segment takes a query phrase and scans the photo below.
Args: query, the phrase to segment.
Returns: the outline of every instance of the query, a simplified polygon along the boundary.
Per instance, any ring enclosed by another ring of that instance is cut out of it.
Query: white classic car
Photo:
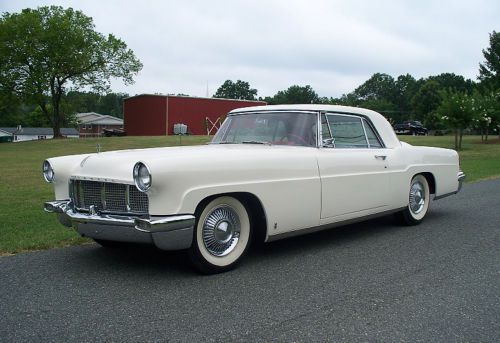
[[[252,240],[270,241],[293,235],[307,233],[394,212],[402,223],[412,225],[420,223],[426,215],[432,195],[436,199],[457,193],[465,176],[460,170],[458,155],[454,150],[428,147],[416,147],[400,142],[388,121],[380,114],[367,109],[325,105],[280,105],[243,108],[231,111],[210,144],[191,147],[173,147],[118,151],[50,158],[43,163],[44,178],[55,185],[55,201],[45,203],[45,211],[57,213],[61,223],[104,246],[115,245],[119,242],[151,243],[164,250],[187,249],[195,266],[202,272],[215,273],[231,269],[241,260]]]

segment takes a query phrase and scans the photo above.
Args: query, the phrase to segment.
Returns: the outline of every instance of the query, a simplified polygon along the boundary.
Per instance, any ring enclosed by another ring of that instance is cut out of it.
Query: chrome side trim
[[[449,196],[457,194],[458,191],[454,192],[452,192],[444,194],[437,196],[435,196],[433,200],[439,200]]]
[[[343,226],[376,218],[384,216],[404,210],[407,206],[403,207],[378,213],[365,216],[337,222],[323,225],[306,228],[284,233],[273,235],[267,237],[266,242],[270,242],[290,237],[298,236],[316,232],[337,227]]]

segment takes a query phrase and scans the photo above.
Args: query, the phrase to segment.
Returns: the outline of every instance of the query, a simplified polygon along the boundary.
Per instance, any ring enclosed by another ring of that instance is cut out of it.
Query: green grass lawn
[[[53,186],[44,181],[41,172],[41,167],[44,160],[49,157],[96,152],[96,144],[101,145],[101,151],[138,148],[179,145],[179,137],[171,136],[169,137],[115,137],[111,138],[51,140],[0,144],[0,159],[1,163],[0,184],[0,254],[7,254],[30,250],[35,250],[83,243],[90,241],[82,238],[73,231],[62,226],[57,220],[55,215],[44,213],[43,208],[43,203],[54,199]],[[189,145],[202,144],[210,140],[207,136],[182,137],[182,145]]]
[[[48,157],[95,152],[97,143],[101,145],[101,151],[136,148],[179,145],[179,137],[116,137],[112,138],[54,140],[0,144],[0,159],[1,163],[0,184],[0,254],[8,254],[24,251],[50,248],[84,243],[89,241],[79,237],[75,232],[60,225],[55,216],[44,213],[42,208],[44,201],[53,200],[53,187],[44,181],[41,174],[41,163]],[[464,136],[463,149],[460,153],[461,166],[467,175],[467,182],[488,178],[500,177],[500,144],[480,144],[480,138],[476,136]],[[414,145],[426,145],[453,148],[453,137],[449,136],[438,137],[424,136],[415,137],[401,136],[400,139]],[[203,144],[209,140],[206,136],[182,137],[182,145]]]

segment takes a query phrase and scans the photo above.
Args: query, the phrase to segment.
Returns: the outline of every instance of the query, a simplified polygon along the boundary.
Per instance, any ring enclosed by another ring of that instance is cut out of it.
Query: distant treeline
[[[399,76],[395,78],[390,75],[382,73],[376,73],[353,91],[338,98],[321,97],[309,86],[302,87],[294,85],[285,91],[281,91],[272,97],[266,97],[261,99],[271,104],[288,103],[309,103],[332,104],[363,107],[377,111],[383,114],[391,120],[396,122],[407,119],[414,119],[422,121],[432,126],[433,114],[439,106],[442,100],[441,93],[447,91],[465,93],[470,95],[481,85],[461,76],[451,73],[445,73],[418,79],[409,74]]]

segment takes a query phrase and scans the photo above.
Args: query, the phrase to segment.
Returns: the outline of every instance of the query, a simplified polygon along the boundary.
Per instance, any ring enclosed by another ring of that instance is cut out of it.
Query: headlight
[[[54,175],[54,171],[50,163],[46,160],[43,163],[43,175],[45,180],[50,183],[53,182],[55,174]]]
[[[151,186],[152,179],[151,174],[148,168],[145,164],[141,162],[137,162],[134,167],[133,172],[133,176],[135,184],[139,191],[144,192],[146,192]]]

